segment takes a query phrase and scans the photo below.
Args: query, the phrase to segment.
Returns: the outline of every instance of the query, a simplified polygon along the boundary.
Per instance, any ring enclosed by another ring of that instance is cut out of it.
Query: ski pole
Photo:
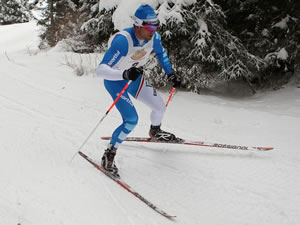
[[[124,87],[117,97],[114,101],[113,103],[109,108],[104,115],[99,121],[94,128],[87,137],[78,149],[77,151],[73,156],[71,161],[72,161],[76,154],[80,152],[83,147],[87,142],[96,130],[101,123],[105,118],[114,106],[125,91],[127,89],[131,82],[131,79]]]
[[[173,87],[170,93],[169,97],[167,101],[166,106],[167,107],[172,97],[175,90],[175,87]]]

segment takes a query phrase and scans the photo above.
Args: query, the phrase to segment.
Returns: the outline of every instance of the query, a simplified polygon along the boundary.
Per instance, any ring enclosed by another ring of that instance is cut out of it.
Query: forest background
[[[106,51],[108,38],[119,30],[132,25],[131,18],[139,4],[146,3],[150,4],[156,11],[161,24],[159,30],[162,37],[163,44],[167,51],[176,74],[182,77],[183,81],[182,89],[199,93],[204,89],[215,88],[220,84],[229,83],[233,89],[236,81],[244,83],[252,95],[259,90],[276,90],[281,88],[289,82],[300,86],[299,70],[300,28],[300,2],[296,0],[266,0],[262,1],[256,0],[148,0],[144,1],[100,0],[82,1],[84,0],[0,0],[0,25],[28,22],[30,20],[35,19],[41,28],[39,49],[47,49],[61,44],[67,49],[75,53],[86,54]],[[145,74],[152,83],[158,87],[162,87],[167,84],[165,76],[156,59],[153,55],[146,68]],[[77,72],[79,76],[85,72]]]

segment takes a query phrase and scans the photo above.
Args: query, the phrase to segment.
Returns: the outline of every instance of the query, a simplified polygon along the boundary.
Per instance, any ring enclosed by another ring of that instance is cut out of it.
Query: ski
[[[154,139],[145,137],[128,137],[123,141],[138,142],[142,142],[157,143],[161,143],[180,144],[187,145],[200,146],[207,147],[222,148],[240,150],[249,150],[262,151],[266,151],[274,149],[273,147],[263,147],[251,146],[247,146],[233,145],[216,143],[203,141],[191,141],[179,138],[177,138],[173,141],[166,142],[158,141]],[[109,140],[112,138],[107,136],[104,136],[100,138],[103,140]]]
[[[141,195],[137,192],[131,187],[119,178],[116,177],[112,174],[103,169],[101,166],[96,163],[89,157],[84,153],[80,151],[78,153],[85,159],[90,163],[97,169],[118,184],[123,188],[136,197],[146,204],[148,206],[158,213],[167,218],[172,220],[177,216],[172,216],[168,214],[162,210],[157,207],[152,203],[146,199]]]

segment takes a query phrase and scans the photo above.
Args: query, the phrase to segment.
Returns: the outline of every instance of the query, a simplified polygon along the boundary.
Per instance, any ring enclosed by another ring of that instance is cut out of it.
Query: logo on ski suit
[[[139,60],[143,58],[147,53],[148,52],[144,49],[142,49],[137,51],[131,56],[132,61],[133,60]]]

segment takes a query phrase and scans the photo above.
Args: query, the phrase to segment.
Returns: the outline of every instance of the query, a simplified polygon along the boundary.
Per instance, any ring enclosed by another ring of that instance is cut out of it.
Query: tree
[[[241,39],[245,47],[251,52],[265,59],[266,65],[260,78],[260,85],[264,81],[272,80],[278,74],[277,78],[282,78],[286,82],[286,77],[290,78],[294,71],[295,61],[300,57],[299,53],[300,33],[300,3],[296,0],[289,0],[285,1],[273,0],[257,1],[259,0],[247,0],[243,1],[237,0],[233,1],[215,0],[222,7],[226,14],[229,28],[234,31],[235,35]],[[235,21],[241,21],[238,23]]]
[[[19,1],[13,0],[0,0],[0,25],[4,25],[17,23],[21,23],[28,22],[30,17],[30,13],[29,12]]]
[[[285,72],[294,71],[294,61],[299,61],[300,31],[299,26],[300,12],[299,1],[295,0],[280,1],[276,0],[261,1],[257,0],[160,0],[152,3],[158,14],[161,24],[159,32],[161,33],[163,44],[166,48],[174,69],[182,77],[186,89],[197,92],[204,87],[210,87],[219,82],[241,79],[245,80],[253,90],[270,78],[270,74],[278,71]],[[43,36],[46,43],[53,47],[59,40],[66,39],[71,40],[73,51],[78,52],[91,52],[105,50],[108,39],[116,30],[112,19],[120,7],[126,5],[121,1],[101,1],[102,7],[99,0],[86,1],[80,0],[43,0],[49,2],[43,19],[40,23],[44,25],[45,29]],[[166,84],[165,76],[155,57],[152,56],[147,68],[151,68],[151,77],[146,70],[146,75],[155,84],[159,86]]]
[[[41,35],[42,40],[43,40],[40,46],[42,49],[48,46],[52,47],[56,45],[60,41],[67,38],[72,37],[75,32],[76,34],[77,22],[78,18],[77,7],[78,2],[69,0],[46,0],[46,8],[41,8],[43,17],[43,18],[37,22],[43,27],[43,31]]]
[[[106,48],[106,44],[109,38],[114,31],[114,25],[112,21],[112,16],[114,11],[117,7],[113,7],[110,9],[103,9],[99,12],[99,1],[95,0],[93,1],[89,1],[89,3],[85,3],[81,6],[80,11],[81,15],[81,26],[80,28],[82,36],[82,40],[88,52],[102,51]]]
[[[188,5],[181,1],[166,1],[158,7],[158,14],[169,15],[161,20],[162,24],[160,31],[165,45],[173,65],[177,73],[181,75],[184,81],[186,89],[197,92],[204,87],[209,87],[219,80],[229,80],[242,78],[249,82],[249,80],[256,76],[254,72],[263,68],[264,64],[263,60],[249,53],[240,40],[229,32],[226,28],[226,17],[220,6],[215,4],[210,0],[200,0]],[[162,83],[159,78],[163,76],[157,68],[157,73],[152,82]]]
[[[37,23],[43,27],[41,48],[52,47],[56,45],[60,40],[65,40],[70,48],[75,52],[85,53],[103,50],[107,41],[114,29],[112,21],[112,13],[114,9],[110,10],[103,10],[99,13],[99,1],[97,0],[88,1],[80,0],[46,0],[46,8],[41,8],[44,17]]]

